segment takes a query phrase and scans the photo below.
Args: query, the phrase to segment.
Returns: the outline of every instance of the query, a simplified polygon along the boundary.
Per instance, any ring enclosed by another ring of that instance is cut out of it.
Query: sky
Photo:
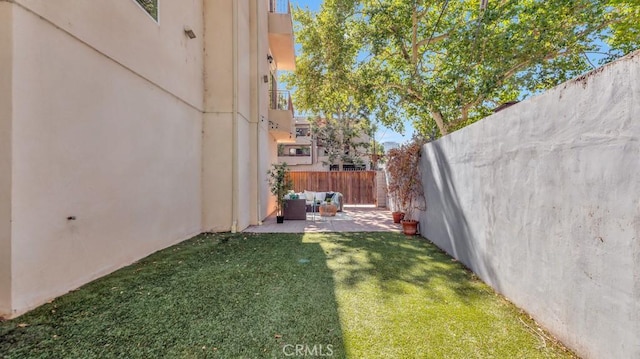
[[[380,143],[389,142],[393,142],[402,143],[410,140],[414,130],[412,124],[406,121],[404,125],[405,129],[405,134],[399,134],[392,130],[380,125],[375,140]],[[303,8],[307,8],[315,12],[319,10],[323,0],[290,0],[290,4],[293,6],[297,6]],[[589,56],[592,62],[598,66],[599,55],[593,54]],[[605,46],[603,43],[601,46]]]
[[[379,129],[376,134],[375,138],[376,142],[380,143],[389,142],[393,142],[402,143],[410,140],[413,132],[413,128],[411,124],[407,122],[405,125],[405,131],[404,135],[396,132],[381,125],[379,125]],[[290,0],[291,5],[303,8],[307,8],[315,12],[319,11],[322,1],[323,0]]]

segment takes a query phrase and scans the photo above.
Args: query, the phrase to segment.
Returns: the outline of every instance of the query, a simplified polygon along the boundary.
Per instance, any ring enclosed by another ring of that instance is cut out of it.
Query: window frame
[[[148,17],[158,24],[159,24],[160,20],[160,1],[162,0],[155,0],[156,2],[156,17],[153,16],[152,13],[147,10],[140,1],[142,0],[132,0]]]

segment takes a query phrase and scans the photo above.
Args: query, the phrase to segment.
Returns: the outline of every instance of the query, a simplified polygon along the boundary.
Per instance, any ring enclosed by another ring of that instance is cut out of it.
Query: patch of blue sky
[[[399,133],[378,123],[378,131],[376,132],[375,139],[377,143],[391,142],[402,143],[411,139],[414,129],[410,121],[405,121],[404,126],[404,133]],[[290,0],[291,5],[316,12],[320,11],[322,0]],[[299,45],[296,45],[296,51],[300,51]],[[308,114],[299,114],[297,115],[304,116]],[[358,55],[364,57],[367,55]]]
[[[380,124],[378,125],[378,129],[375,140],[380,143],[389,142],[393,142],[402,143],[410,140],[414,132],[412,122],[408,120],[404,122],[404,133],[399,133]],[[596,50],[592,52],[587,52],[586,55],[591,63],[595,67],[600,67],[607,57],[610,50],[607,44],[599,39],[595,39],[594,43]],[[320,10],[322,4],[322,0],[290,0],[291,5],[316,12]],[[519,97],[521,100],[533,96],[539,93],[524,93]],[[359,60],[361,60],[367,56],[367,54],[359,54]],[[296,52],[300,51],[299,45],[296,45]],[[298,114],[301,116],[305,116],[305,114]]]

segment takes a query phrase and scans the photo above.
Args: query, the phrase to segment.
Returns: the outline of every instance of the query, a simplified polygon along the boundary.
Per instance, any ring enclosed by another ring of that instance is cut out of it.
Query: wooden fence
[[[293,182],[294,191],[301,192],[305,190],[312,191],[331,191],[343,193],[344,204],[376,204],[376,171],[313,171],[295,172],[291,171],[289,176]]]

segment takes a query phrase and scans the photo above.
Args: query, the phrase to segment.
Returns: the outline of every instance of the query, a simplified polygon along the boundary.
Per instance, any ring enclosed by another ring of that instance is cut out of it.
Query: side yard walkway
[[[379,208],[372,205],[344,205],[344,212],[340,212],[334,217],[322,217],[317,213],[307,213],[307,220],[286,220],[281,224],[276,223],[275,215],[270,216],[259,226],[250,226],[243,232],[254,233],[296,233],[319,232],[401,232],[401,225],[393,223],[391,212],[384,208]]]

